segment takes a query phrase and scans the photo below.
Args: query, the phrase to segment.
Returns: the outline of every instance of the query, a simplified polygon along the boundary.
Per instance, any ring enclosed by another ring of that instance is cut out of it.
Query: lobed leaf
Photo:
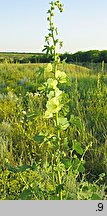
[[[35,141],[39,144],[43,142],[44,140],[44,136],[42,135],[36,134],[34,137],[34,141]]]
[[[81,143],[80,143],[75,140],[73,140],[73,150],[75,150],[78,154],[82,155],[83,153],[83,148],[81,147]]]
[[[61,130],[65,130],[69,127],[69,123],[67,119],[68,118],[60,117],[59,117],[58,121],[59,119],[59,125]]]
[[[102,200],[102,197],[95,193],[95,195],[94,193],[91,197],[91,200]]]
[[[81,163],[78,170],[80,173],[84,173],[85,171],[85,169],[83,165]]]
[[[76,127],[81,130],[83,126],[81,120],[78,116],[71,115],[70,119],[70,123],[74,126],[78,126]]]

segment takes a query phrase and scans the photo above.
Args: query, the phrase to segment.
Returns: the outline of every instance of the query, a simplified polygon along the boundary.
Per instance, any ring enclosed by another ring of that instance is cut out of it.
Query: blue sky
[[[49,4],[50,0],[0,0],[0,51],[8,51],[31,52],[41,52],[43,48],[44,44],[44,38],[48,31],[47,30],[48,26],[47,19],[47,15],[46,13],[49,8]],[[63,42],[63,49],[59,52],[68,52],[73,53],[77,51],[84,50],[98,49],[100,50],[107,49],[107,0],[61,0],[64,5],[64,12],[60,14],[56,11],[55,23],[58,28],[59,32],[59,37]]]

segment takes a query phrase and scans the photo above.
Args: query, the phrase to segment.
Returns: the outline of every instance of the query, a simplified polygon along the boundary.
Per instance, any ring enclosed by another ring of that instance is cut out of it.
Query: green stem
[[[78,175],[78,170],[83,161],[83,159],[86,153],[90,146],[90,144],[89,144],[84,151],[84,152],[81,158],[76,170],[76,174],[75,179],[77,179]]]
[[[52,183],[54,188],[55,186],[55,185],[54,178],[55,180],[54,175],[54,156],[52,154]]]
[[[61,178],[60,171],[58,171],[58,181],[61,186]],[[62,190],[60,190],[59,193],[59,200],[62,200]]]
[[[58,112],[57,114],[56,112],[56,120],[57,132],[58,145],[58,150],[60,150],[60,132],[58,128],[59,124]]]
[[[57,51],[57,44],[59,44],[59,40],[55,38],[58,33],[57,34],[57,29],[55,29],[54,24],[52,19],[54,15],[54,13],[53,13],[56,6],[58,8],[61,13],[63,11],[63,7],[59,0],[58,1],[54,1],[50,3],[51,5],[51,7],[49,11],[47,12],[50,14],[48,18],[50,28],[49,29],[48,39],[47,40],[48,44],[47,48],[48,47],[47,51],[51,53],[53,57],[53,67],[54,77],[55,79],[55,74],[57,70],[58,64],[58,55],[56,49]],[[60,166],[61,157],[60,154],[60,146],[61,148],[60,141],[60,137],[59,120],[59,113],[57,112],[55,116],[55,125],[57,132],[56,131],[57,139],[57,150],[55,154],[55,162],[53,162],[53,156],[52,159],[52,181],[54,186],[54,163],[56,166],[57,162],[57,159]],[[58,167],[57,174],[58,180],[58,184],[61,185],[61,172]],[[60,190],[59,193],[59,199],[62,200],[62,190]],[[56,97],[56,90],[54,90],[54,97]],[[50,44],[50,48],[49,46]]]
[[[60,132],[59,127],[57,130],[58,147],[58,153],[57,157],[59,158],[58,162],[60,163]],[[61,174],[59,170],[58,171],[58,184],[61,185]],[[59,125],[58,112],[56,114],[56,126],[58,127]],[[59,200],[62,200],[62,190],[60,190],[59,193]]]

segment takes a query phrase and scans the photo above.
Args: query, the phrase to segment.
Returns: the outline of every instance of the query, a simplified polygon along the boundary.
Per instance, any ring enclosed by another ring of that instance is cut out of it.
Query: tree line
[[[62,62],[63,60],[67,63],[101,63],[103,60],[106,64],[107,62],[107,50],[100,51],[98,50],[90,50],[88,51],[79,51],[73,54],[71,53],[65,52],[64,54],[60,54],[60,58]],[[20,64],[27,63],[47,63],[51,61],[52,61],[52,56],[49,55],[49,56],[43,53],[0,53],[0,63],[4,63],[6,60],[9,63],[22,63]]]

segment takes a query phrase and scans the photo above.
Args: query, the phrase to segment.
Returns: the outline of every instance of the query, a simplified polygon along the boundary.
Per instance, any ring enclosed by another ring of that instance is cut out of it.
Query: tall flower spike
[[[60,49],[62,46],[62,41],[58,41],[60,40],[56,37],[58,35],[58,31],[56,27],[55,27],[53,22],[53,18],[55,14],[54,13],[55,7],[58,8],[58,9],[61,13],[63,10],[63,6],[60,1],[60,0],[56,1],[51,1],[50,4],[51,6],[47,13],[48,13],[47,21],[49,22],[49,30],[48,28],[49,32],[48,34],[45,38],[45,43],[46,41],[45,49],[42,50],[47,52],[45,53],[52,55],[54,63],[55,62],[57,62],[55,61],[59,62],[59,57],[56,51],[57,46],[58,44]]]

